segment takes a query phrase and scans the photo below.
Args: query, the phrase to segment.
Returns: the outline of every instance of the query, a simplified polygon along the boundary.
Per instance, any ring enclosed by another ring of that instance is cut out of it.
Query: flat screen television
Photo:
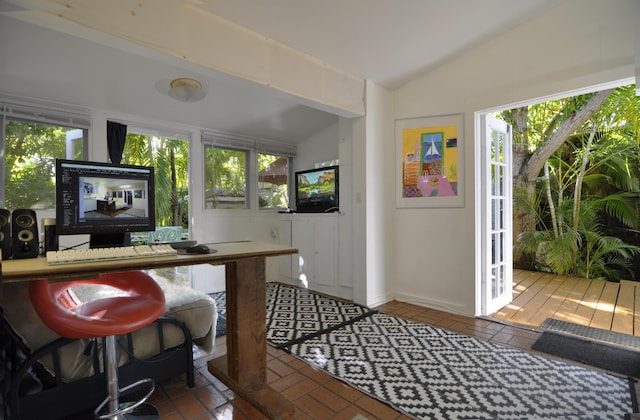
[[[59,159],[56,162],[56,233],[60,235],[91,234],[90,247],[122,246],[130,244],[130,232],[151,231],[155,230],[154,168],[150,167]]]
[[[327,167],[295,172],[295,191],[296,211],[300,213],[322,213],[335,212],[339,210],[339,166],[329,166]]]

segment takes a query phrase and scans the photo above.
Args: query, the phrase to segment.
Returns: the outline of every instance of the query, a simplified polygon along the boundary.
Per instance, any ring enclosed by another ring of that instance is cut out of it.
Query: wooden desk
[[[132,260],[123,260],[78,264],[48,265],[45,258],[2,261],[2,282],[28,281],[45,278],[56,281],[97,276],[101,273],[203,264],[225,265],[226,277],[227,319],[227,355],[209,361],[208,369],[232,390],[249,401],[271,419],[292,419],[294,415],[293,405],[267,385],[266,350],[266,292],[265,263],[267,257],[295,254],[299,250],[289,247],[275,244],[254,242],[227,242],[207,245],[219,251],[213,254],[197,255],[183,255]]]

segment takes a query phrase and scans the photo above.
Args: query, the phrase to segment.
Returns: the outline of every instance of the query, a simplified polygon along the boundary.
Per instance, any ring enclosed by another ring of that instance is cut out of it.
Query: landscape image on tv
[[[331,212],[338,211],[338,166],[334,166],[302,171],[296,173],[296,210],[299,212]]]
[[[319,199],[323,197],[331,197],[335,195],[335,170],[331,169],[302,173],[298,174],[298,188],[297,193],[299,198],[315,199],[315,198]]]

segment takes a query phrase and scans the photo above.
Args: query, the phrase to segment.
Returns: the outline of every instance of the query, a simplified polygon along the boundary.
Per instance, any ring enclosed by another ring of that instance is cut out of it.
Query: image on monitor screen
[[[339,189],[338,166],[330,166],[326,167],[297,172],[295,172],[295,187],[296,211],[302,213],[312,213],[317,212],[321,213],[330,212],[335,212],[339,210]]]
[[[59,159],[56,163],[56,224],[57,232],[62,235],[77,234],[111,234],[155,230],[154,167],[113,164]]]

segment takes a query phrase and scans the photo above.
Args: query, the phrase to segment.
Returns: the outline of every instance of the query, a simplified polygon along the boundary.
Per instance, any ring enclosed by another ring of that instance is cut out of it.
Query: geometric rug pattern
[[[342,301],[324,296],[305,289],[292,287],[278,283],[271,283],[267,284],[267,340],[276,347],[286,348],[302,339],[306,339],[320,332],[329,331],[355,321],[373,312],[369,308],[350,302]]]
[[[277,283],[267,283],[267,340],[273,345],[282,349],[413,418],[425,419],[619,419],[637,410],[633,385],[630,380],[513,348],[374,311],[362,306],[329,298],[307,290]]]
[[[216,326],[216,337],[226,336],[226,292],[224,291],[219,292],[209,293],[209,296],[215,300],[216,304],[216,310],[218,316]]]

